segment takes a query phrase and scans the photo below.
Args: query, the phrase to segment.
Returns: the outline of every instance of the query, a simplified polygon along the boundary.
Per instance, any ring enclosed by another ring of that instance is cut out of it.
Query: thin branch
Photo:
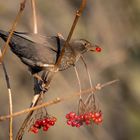
[[[32,111],[30,111],[28,115],[27,115],[20,128],[18,131],[17,135],[16,136],[16,140],[21,140],[22,138],[27,125],[34,111],[33,109]],[[35,0],[31,0],[32,13],[33,25],[33,33],[36,34],[38,33],[37,19],[36,10],[36,5]],[[37,98],[32,98],[34,99],[34,103],[30,105],[32,106],[30,107],[36,106],[41,97],[41,94],[43,93],[38,93],[40,94],[33,96]],[[35,84],[34,86],[36,86]]]
[[[40,105],[38,105],[34,107],[23,110],[15,113],[11,115],[2,116],[0,117],[0,121],[3,121],[10,118],[11,117],[15,117],[29,112],[32,111],[39,109],[43,107],[47,107],[55,104],[69,100],[73,98],[81,96],[79,95],[81,94],[78,92],[76,93],[75,93],[69,96],[60,98],[57,98],[53,100],[47,102]],[[102,89],[103,88],[110,85],[115,83],[119,81],[120,80],[115,80],[108,82],[104,84],[97,84],[92,90],[91,88],[89,89],[83,90],[81,93],[83,95],[85,95],[91,93],[92,91],[95,92]]]
[[[80,94],[82,92],[82,88],[80,79],[76,66],[74,66],[74,68],[78,82],[79,86]],[[81,94],[80,97],[81,98],[82,98]]]
[[[69,42],[73,34],[74,30],[81,15],[86,5],[86,0],[82,0],[79,10],[76,11],[76,15],[73,23],[67,38],[63,48],[57,62],[55,66],[56,70],[57,69],[61,62],[63,56],[65,52],[65,48],[69,46],[67,45]]]
[[[35,0],[31,0],[32,10],[33,17],[32,15],[33,19],[33,31],[36,35],[38,32],[38,28],[37,24],[38,26],[37,21],[36,8],[36,4]]]
[[[13,108],[12,99],[12,95],[10,83],[9,77],[5,66],[4,62],[2,62],[2,65],[4,73],[7,86],[9,98],[9,114],[12,115],[13,113]],[[9,139],[12,140],[13,140],[13,119],[14,118],[10,117],[9,128]],[[0,51],[0,57],[2,54],[0,49]]]
[[[0,58],[0,63],[2,63],[4,56],[6,53],[8,46],[9,43],[11,39],[17,25],[18,21],[19,21],[23,11],[25,7],[26,0],[23,0],[20,4],[20,8],[18,13],[13,23],[9,34],[6,42],[4,46],[3,47],[2,56]]]

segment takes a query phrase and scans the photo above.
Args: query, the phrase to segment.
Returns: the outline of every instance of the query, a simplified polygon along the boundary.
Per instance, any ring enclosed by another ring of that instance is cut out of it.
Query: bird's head
[[[101,49],[98,45],[92,44],[88,41],[84,39],[76,39],[78,40],[74,40],[71,44],[71,46],[73,49],[74,50],[82,54],[89,51],[96,52],[101,52]]]

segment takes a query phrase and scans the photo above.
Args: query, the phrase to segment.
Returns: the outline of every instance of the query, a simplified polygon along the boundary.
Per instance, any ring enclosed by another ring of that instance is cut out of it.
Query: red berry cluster
[[[39,129],[41,129],[42,127],[43,131],[47,131],[50,127],[54,125],[56,121],[56,118],[54,117],[46,117],[42,119],[37,119],[32,126],[31,125],[30,131],[34,133],[38,133]]]
[[[71,112],[67,114],[66,113],[67,125],[71,125],[70,126],[79,128],[81,126],[85,123],[87,125],[89,125],[93,122],[97,124],[100,124],[102,121],[102,115],[101,111],[99,112],[93,112],[95,113],[91,112],[83,114],[78,115],[77,116],[75,112]]]

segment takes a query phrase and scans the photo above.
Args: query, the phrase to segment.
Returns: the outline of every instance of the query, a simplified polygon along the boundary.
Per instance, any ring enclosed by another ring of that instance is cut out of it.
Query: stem
[[[4,46],[3,47],[2,55],[1,55],[0,59],[0,63],[2,63],[4,56],[6,53],[8,46],[9,43],[16,28],[17,24],[19,21],[21,17],[23,11],[25,7],[25,4],[26,0],[23,0],[20,4],[20,8],[18,13],[13,23],[9,34],[6,42]]]
[[[24,134],[26,127],[28,124],[28,123],[32,116],[34,112],[34,110],[31,110],[26,117],[21,126],[16,136],[16,140],[21,140]],[[38,28],[37,24],[38,26],[37,22],[36,9],[36,5],[35,0],[31,0],[32,14],[33,19],[32,17],[33,21],[33,33],[36,34],[38,33]],[[37,94],[39,95],[34,95],[33,100],[32,104],[33,103],[32,105],[31,103],[31,107],[32,107],[36,106],[41,97],[42,93]]]
[[[57,98],[53,100],[47,102],[40,105],[37,105],[37,106],[26,109],[23,110],[12,114],[13,115],[0,116],[0,121],[3,121],[10,118],[10,117],[14,117],[27,113],[32,111],[37,110],[43,107],[47,107],[58,103],[66,101],[78,96],[79,98],[80,94],[79,92],[77,93],[75,93],[69,96],[60,98]],[[92,89],[87,89],[82,91],[81,94],[83,95],[90,94],[92,90],[94,92],[95,92],[99,90],[100,90],[105,87],[113,84],[119,81],[120,80],[112,80],[114,81],[110,81],[104,84],[98,84]]]
[[[9,114],[12,115],[13,113],[13,108],[12,99],[12,95],[10,83],[9,77],[5,66],[4,62],[2,62],[2,65],[4,73],[7,86],[9,98]],[[9,128],[9,139],[12,140],[13,140],[13,119],[14,118],[10,117]],[[1,49],[0,51],[0,57],[1,55]]]
[[[78,72],[76,66],[74,66],[74,68],[78,82],[79,86],[80,94],[80,100],[82,98],[81,94],[82,90],[81,84]]]
[[[57,69],[61,62],[61,60],[65,52],[65,48],[69,46],[67,45],[69,42],[73,34],[75,28],[82,13],[86,5],[86,1],[88,0],[82,0],[79,10],[76,11],[76,15],[72,25],[69,33],[67,39],[61,52],[61,55],[60,55],[56,64],[55,67]]]
[[[88,77],[91,89],[93,88],[93,86],[90,73],[84,58],[82,55],[81,58],[85,66],[87,74],[88,74]],[[95,96],[93,91],[92,90],[92,94],[94,105],[95,103]],[[88,101],[91,96],[90,94],[85,102],[86,105]]]
[[[37,24],[38,26],[37,21],[36,8],[36,4],[35,0],[31,0],[32,11],[33,23],[33,31],[35,35],[36,33],[37,35],[38,31]]]

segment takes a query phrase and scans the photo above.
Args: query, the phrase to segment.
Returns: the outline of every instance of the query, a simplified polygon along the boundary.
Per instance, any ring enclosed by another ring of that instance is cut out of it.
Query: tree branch
[[[100,90],[105,87],[113,84],[119,81],[120,80],[112,80],[114,81],[110,81],[104,84],[97,84],[92,90],[91,88],[89,89],[84,90],[80,93],[78,92],[66,97],[58,98],[55,99],[47,102],[40,105],[38,105],[34,107],[26,109],[23,110],[15,113],[11,115],[1,116],[0,117],[0,121],[3,121],[10,118],[11,117],[15,117],[29,112],[39,109],[43,107],[47,107],[55,104],[69,100],[73,98],[78,97],[82,94],[83,95],[90,94],[88,93],[94,92],[94,93],[99,90]]]

